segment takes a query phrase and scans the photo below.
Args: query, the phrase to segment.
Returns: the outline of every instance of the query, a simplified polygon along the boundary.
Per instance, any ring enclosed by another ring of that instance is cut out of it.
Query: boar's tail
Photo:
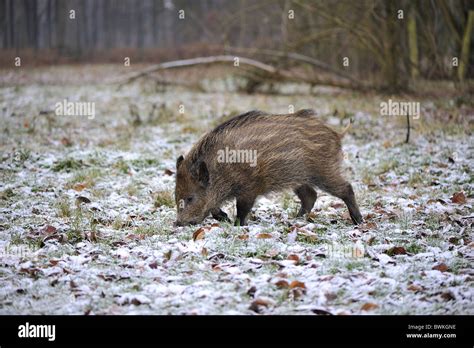
[[[340,137],[343,138],[348,131],[349,131],[352,126],[352,125],[354,122],[353,118],[350,118],[350,120],[349,124],[345,127],[343,131],[339,133]]]

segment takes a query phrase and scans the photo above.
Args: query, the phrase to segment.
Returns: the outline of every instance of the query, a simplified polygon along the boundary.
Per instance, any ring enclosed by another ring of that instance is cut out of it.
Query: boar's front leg
[[[215,219],[219,221],[224,221],[229,222],[230,220],[227,214],[219,208],[217,208],[211,211],[211,213],[212,217]]]
[[[237,217],[235,223],[236,226],[243,226],[247,224],[247,220],[246,219],[248,214],[251,210],[255,201],[255,197],[249,197],[239,196],[241,197],[237,197],[237,203],[236,201],[237,211]]]

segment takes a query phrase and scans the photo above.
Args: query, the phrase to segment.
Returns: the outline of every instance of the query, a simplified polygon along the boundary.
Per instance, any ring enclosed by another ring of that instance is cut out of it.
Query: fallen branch
[[[248,66],[262,72],[266,80],[276,82],[287,82],[306,83],[312,85],[323,85],[344,88],[364,90],[369,89],[362,85],[356,80],[345,81],[329,78],[321,79],[323,78],[301,76],[286,70],[276,68],[265,63],[252,59],[244,57],[238,57],[227,55],[219,55],[221,56],[200,57],[189,59],[173,61],[157,64],[136,72],[112,80],[107,83],[112,84],[123,84],[128,83],[140,78],[161,70],[189,67],[199,65],[210,65],[210,64],[235,62],[237,57],[239,66]]]
[[[201,57],[174,61],[157,64],[137,72],[109,81],[110,84],[121,83],[126,83],[134,81],[136,79],[157,71],[161,70],[194,66],[197,65],[207,65],[217,63],[223,63],[234,62],[236,57],[228,55],[223,55],[219,56]],[[251,59],[243,57],[239,57],[239,64],[248,65],[267,72],[273,74],[277,73],[277,69],[264,63]]]
[[[351,76],[340,71],[323,62],[311,57],[302,54],[290,52],[284,52],[275,50],[265,49],[258,49],[235,47],[231,47],[226,49],[231,52],[253,52],[264,55],[289,59],[305,63],[320,69],[331,73],[341,78],[346,79],[352,82],[353,84],[362,86],[362,84],[356,79]]]

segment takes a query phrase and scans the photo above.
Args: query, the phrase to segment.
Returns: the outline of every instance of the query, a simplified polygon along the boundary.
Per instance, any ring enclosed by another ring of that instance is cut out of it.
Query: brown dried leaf
[[[57,230],[54,226],[48,225],[44,227],[41,231],[42,234],[46,234],[50,235],[56,233],[57,231]]]
[[[437,270],[441,272],[445,272],[449,270],[449,268],[445,263],[441,263],[437,265],[432,268],[433,270]]]
[[[449,301],[454,300],[456,299],[454,295],[451,291],[446,291],[448,292],[443,292],[441,295],[441,296],[445,301]]]
[[[157,261],[153,261],[155,262],[150,263],[148,266],[152,269],[157,269],[158,265]]]
[[[258,289],[254,286],[253,286],[248,289],[250,290],[247,290],[247,295],[248,295],[253,298],[257,290]]]
[[[48,262],[53,266],[56,266],[59,262],[61,260],[56,259],[52,259]]]
[[[359,226],[359,229],[362,230],[366,230],[375,229],[377,228],[377,224],[374,222],[367,222]]]
[[[406,288],[411,291],[418,292],[422,291],[423,290],[422,287],[412,284]]]
[[[290,286],[288,282],[285,280],[280,280],[275,283],[275,285],[279,288],[288,288]]]
[[[379,304],[378,306],[377,304],[368,302],[369,303],[365,303],[361,308],[361,310],[365,311],[369,311],[379,308]]]
[[[193,239],[193,241],[200,240],[204,238],[206,230],[204,227],[202,227],[200,228],[194,232],[192,237]]]
[[[300,259],[298,255],[294,254],[289,254],[291,255],[288,255],[287,259],[290,260],[292,260],[296,262],[297,263],[299,263]]]
[[[272,235],[267,233],[262,233],[258,234],[256,238],[259,239],[268,239],[272,238]]]
[[[244,235],[240,235],[239,234],[238,239],[243,240],[247,240],[249,239],[249,235],[247,234],[242,234]]]
[[[392,247],[386,251],[386,254],[390,256],[397,255],[403,255],[407,253],[404,247]]]
[[[72,186],[74,187],[72,187],[74,190],[79,192],[85,190],[83,189],[87,188],[87,185],[83,183],[78,183]]]
[[[296,280],[295,280],[291,282],[289,286],[290,289],[297,288],[307,289],[306,288],[306,287],[304,283]]]
[[[466,202],[466,198],[463,192],[456,192],[458,193],[453,193],[455,194],[451,197],[451,201],[452,203],[461,204],[465,204]]]
[[[170,260],[172,255],[172,250],[170,250],[164,253],[165,260]]]
[[[249,309],[257,313],[260,313],[262,307],[267,307],[271,304],[269,302],[263,299],[257,299],[253,301],[249,307]]]

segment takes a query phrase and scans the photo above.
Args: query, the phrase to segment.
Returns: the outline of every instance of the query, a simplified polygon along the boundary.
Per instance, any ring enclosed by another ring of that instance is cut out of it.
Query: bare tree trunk
[[[462,42],[461,57],[458,72],[458,77],[461,82],[463,82],[465,78],[466,73],[469,62],[469,55],[471,40],[471,36],[472,30],[474,23],[474,11],[470,10],[468,15],[468,19],[466,24]]]
[[[408,30],[409,52],[410,59],[411,75],[412,79],[416,79],[419,75],[418,64],[418,52],[417,35],[416,18],[416,14],[413,8],[410,12],[408,20]]]

